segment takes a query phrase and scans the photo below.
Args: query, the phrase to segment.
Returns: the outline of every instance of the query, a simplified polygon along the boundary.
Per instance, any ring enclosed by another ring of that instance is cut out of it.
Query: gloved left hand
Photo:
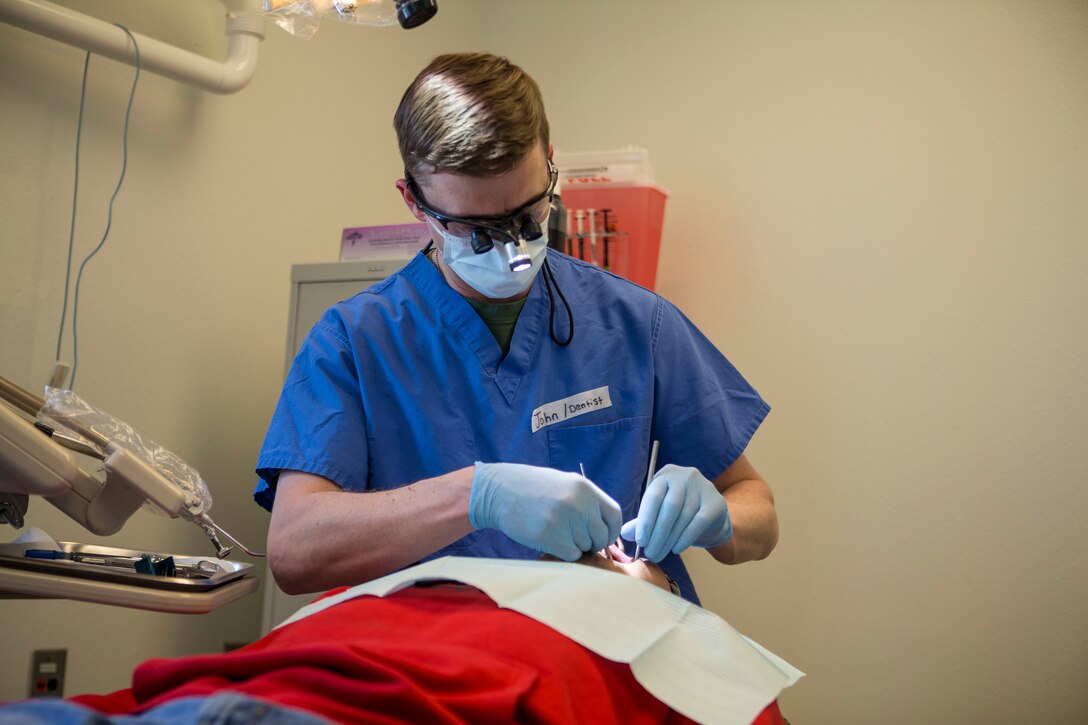
[[[696,469],[668,464],[656,473],[644,494],[637,517],[623,525],[620,535],[625,539],[634,541],[643,548],[643,556],[657,563],[670,553],[678,554],[690,546],[711,547],[725,543],[732,535],[732,527],[726,502],[715,486]]]

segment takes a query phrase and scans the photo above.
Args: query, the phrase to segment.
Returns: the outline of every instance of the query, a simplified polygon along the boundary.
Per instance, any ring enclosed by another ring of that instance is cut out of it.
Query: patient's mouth
[[[607,547],[607,551],[613,561],[620,563],[631,563],[637,560],[636,559],[628,555],[624,550],[619,541]]]

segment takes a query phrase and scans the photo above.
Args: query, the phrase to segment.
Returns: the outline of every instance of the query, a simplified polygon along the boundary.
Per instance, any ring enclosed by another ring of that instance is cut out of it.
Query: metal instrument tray
[[[208,591],[248,575],[253,566],[246,563],[228,561],[215,558],[126,549],[70,542],[57,542],[57,550],[65,553],[73,559],[42,559],[25,557],[25,550],[43,548],[43,544],[0,544],[0,566],[68,577],[74,577],[150,588],[194,592]],[[178,570],[178,576],[163,576],[141,573],[135,570],[134,562],[145,556],[160,559],[172,557]]]

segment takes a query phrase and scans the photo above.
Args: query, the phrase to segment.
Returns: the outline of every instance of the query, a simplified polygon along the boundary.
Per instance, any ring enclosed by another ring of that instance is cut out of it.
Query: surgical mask
[[[525,291],[532,283],[541,268],[547,250],[547,237],[546,233],[536,240],[524,242],[531,260],[531,266],[518,272],[511,271],[498,243],[488,252],[477,254],[473,251],[469,239],[451,235],[428,219],[431,226],[444,240],[443,258],[447,266],[465,283],[489,299],[503,299],[515,296]],[[547,230],[547,216],[540,224],[543,230]]]

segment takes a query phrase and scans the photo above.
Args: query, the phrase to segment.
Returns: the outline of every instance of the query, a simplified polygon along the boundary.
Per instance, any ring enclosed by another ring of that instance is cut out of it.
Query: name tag
[[[611,407],[612,403],[610,399],[608,386],[598,388],[577,394],[567,398],[549,403],[539,407],[533,411],[531,425],[533,434],[544,427],[587,413],[602,409]]]

